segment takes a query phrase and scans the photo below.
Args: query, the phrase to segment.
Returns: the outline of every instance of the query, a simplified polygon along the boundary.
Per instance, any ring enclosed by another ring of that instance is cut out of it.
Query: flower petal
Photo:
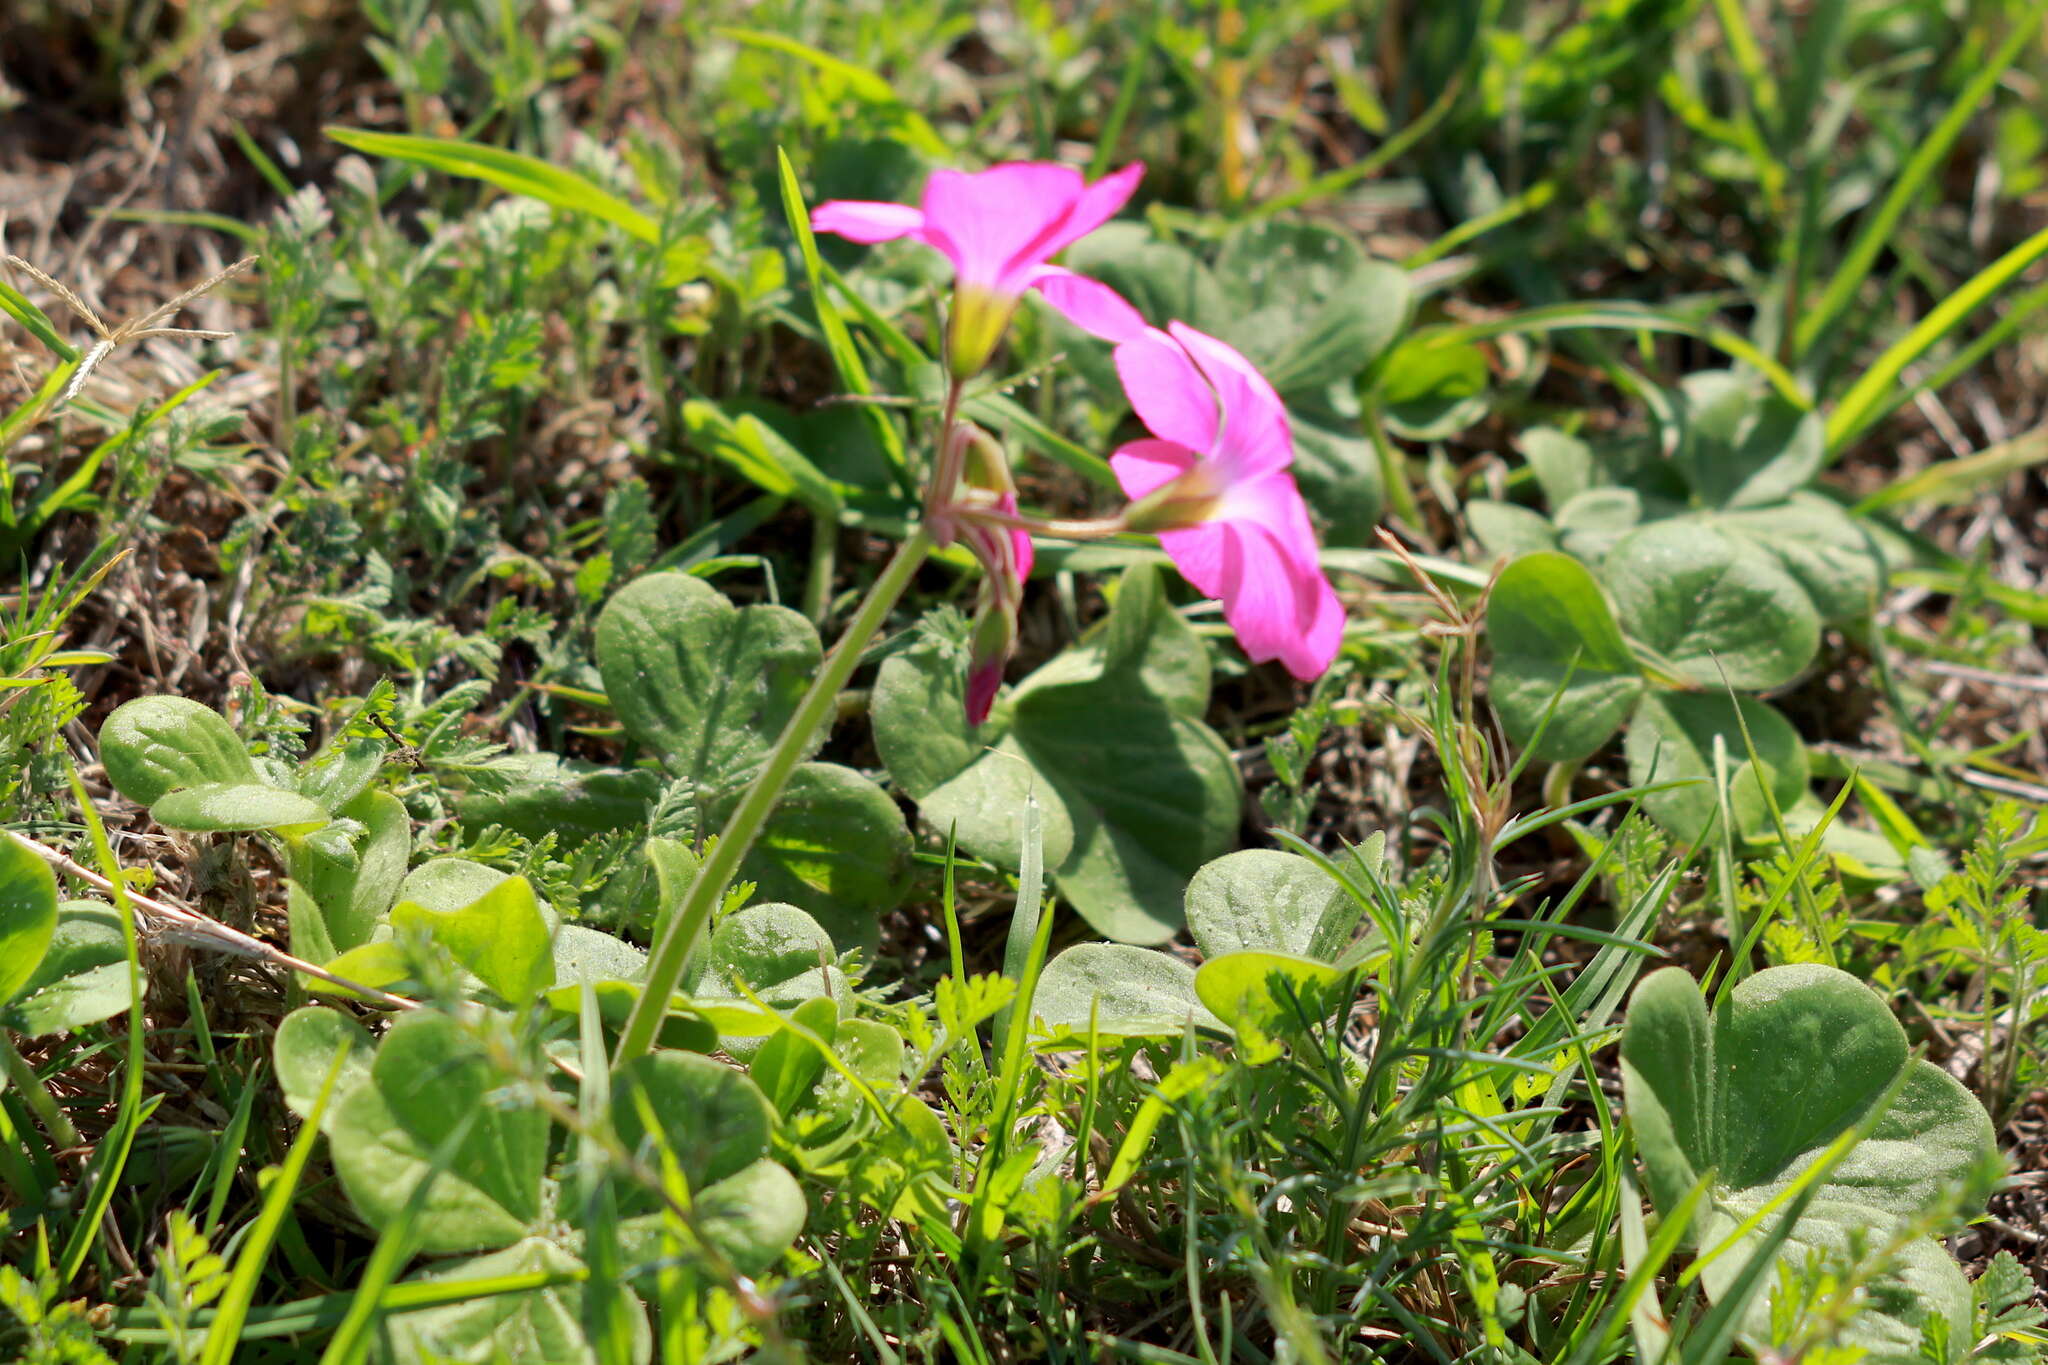
[[[1126,444],[1110,455],[1111,466],[1125,494],[1133,501],[1140,499],[1185,473],[1198,462],[1197,453],[1175,442],[1156,439],[1140,439]]]
[[[1165,333],[1148,327],[1143,333],[1118,345],[1113,355],[1120,380],[1138,416],[1154,435],[1204,454],[1213,451],[1218,429],[1216,396],[1184,349]]]
[[[1304,624],[1296,582],[1296,566],[1264,529],[1250,523],[1225,523],[1226,537],[1220,592],[1225,616],[1246,654],[1254,662],[1267,662],[1281,657],[1301,634]]]
[[[1310,589],[1310,624],[1283,652],[1280,658],[1292,675],[1301,681],[1310,681],[1327,671],[1341,645],[1345,619],[1344,609],[1326,578],[1318,572]]]
[[[1078,327],[1102,339],[1120,343],[1141,336],[1148,326],[1137,310],[1109,286],[1059,266],[1041,265],[1032,272],[1031,281],[1050,305]]]
[[[1028,254],[1024,267],[1042,262],[1050,254],[1035,245],[1055,234],[1083,190],[1083,179],[1078,169],[1051,163],[1010,163],[973,174],[947,169],[932,172],[922,195],[922,207],[929,240],[952,259],[958,281],[1008,295],[1020,294],[1028,282],[1018,276],[1014,263]]]
[[[1073,204],[1065,219],[1047,241],[1044,248],[1044,257],[1050,257],[1101,226],[1124,207],[1141,182],[1145,168],[1143,162],[1134,162],[1084,188]]]
[[[1231,529],[1222,523],[1210,523],[1186,529],[1162,532],[1159,536],[1161,546],[1185,579],[1206,597],[1218,597],[1222,595]]]
[[[913,206],[894,203],[866,201],[831,201],[818,205],[810,215],[813,232],[831,233],[860,243],[877,243],[917,234],[924,226],[925,216],[921,210]]]
[[[1294,458],[1286,410],[1268,380],[1244,356],[1226,343],[1175,320],[1167,326],[1172,339],[1185,348],[1217,395],[1223,415],[1219,443],[1213,448],[1222,467],[1219,471],[1225,484],[1288,466]]]

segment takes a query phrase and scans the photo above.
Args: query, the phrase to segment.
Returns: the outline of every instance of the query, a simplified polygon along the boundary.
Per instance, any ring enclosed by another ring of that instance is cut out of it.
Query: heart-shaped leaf
[[[585,1327],[585,1288],[581,1261],[544,1238],[532,1237],[494,1253],[450,1265],[435,1266],[407,1282],[448,1285],[476,1281],[480,1288],[512,1277],[552,1275],[560,1280],[543,1288],[465,1297],[436,1307],[385,1315],[380,1327],[394,1365],[426,1365],[457,1361],[535,1360],[557,1365],[595,1365],[623,1358],[635,1365],[644,1365],[652,1358],[652,1336],[641,1300],[622,1287],[611,1291],[622,1295],[631,1330],[621,1343],[625,1356],[603,1356],[591,1345]]]
[[[1676,458],[1699,504],[1709,508],[1743,508],[1771,505],[1806,487],[1826,463],[1826,440],[1823,420],[1817,411],[1797,406],[1746,373],[1726,370],[1691,374],[1681,384],[1678,408],[1682,425]]]
[[[874,946],[879,916],[899,904],[908,888],[913,846],[900,808],[879,786],[851,768],[814,762],[798,765],[742,867],[742,876],[755,882],[763,898],[800,904],[825,928],[842,949]],[[715,816],[722,823],[728,808],[721,805]]]
[[[1694,778],[1688,785],[1646,795],[1643,807],[1664,826],[1690,843],[1704,835],[1718,807],[1714,784],[1716,745],[1725,750],[1732,821],[1737,838],[1753,837],[1773,828],[1766,790],[1782,815],[1807,792],[1811,765],[1804,745],[1789,722],[1770,705],[1747,697],[1737,701],[1722,693],[1652,693],[1638,708],[1624,742],[1631,783],[1642,785]],[[1748,753],[1752,743],[1762,767],[1761,778]]]
[[[70,1031],[114,1017],[128,1009],[132,994],[124,936],[119,918],[111,908],[95,901],[71,901],[59,905],[55,929],[41,958],[11,1004],[0,1010],[0,1025],[32,1037]],[[0,961],[15,963],[6,953],[5,935],[0,933]]]
[[[320,921],[320,940],[332,950],[329,956],[367,943],[391,907],[405,878],[411,850],[411,820],[402,802],[389,792],[366,791],[338,813],[342,819],[310,833],[289,852],[293,881],[303,888]]]
[[[1083,943],[1072,946],[1045,964],[1029,1012],[1056,1034],[1072,1038],[1086,1038],[1093,1010],[1096,1030],[1103,1038],[1181,1035],[1190,1023],[1220,1030],[1224,1025],[1196,995],[1194,967],[1169,954],[1125,944]]]
[[[742,1275],[759,1276],[773,1268],[802,1230],[808,1212],[803,1190],[794,1177],[773,1159],[764,1157],[730,1176],[691,1194],[691,1230],[727,1258]],[[663,1240],[660,1214],[644,1214],[624,1220],[619,1227],[620,1246],[628,1261],[652,1266],[671,1253]]]
[[[1342,988],[1347,975],[1326,962],[1283,953],[1260,951],[1228,952],[1207,961],[1195,972],[1194,984],[1197,996],[1208,1009],[1242,1036],[1257,1039],[1294,1036],[1327,1019],[1344,1005]]]
[[[549,754],[528,755],[526,770],[503,789],[468,793],[457,806],[463,825],[474,830],[497,824],[533,840],[552,831],[565,846],[576,846],[598,835],[646,824],[651,807],[661,794],[662,782],[659,774],[645,769],[624,770],[564,759]]]
[[[331,1104],[325,1126],[335,1167],[357,1211],[380,1230],[400,1214],[438,1149],[466,1117],[472,1122],[450,1165],[435,1179],[413,1228],[423,1253],[441,1254],[497,1248],[519,1239],[541,1215],[549,1124],[539,1109],[495,1103],[494,1096],[507,1081],[460,1023],[444,1014],[418,1010],[397,1020],[379,1046],[367,1083],[357,1085]]]
[[[451,910],[437,910],[415,901],[403,901],[391,909],[390,922],[394,930],[422,929],[461,965],[503,1000],[521,1006],[554,982],[555,969],[550,947],[551,933],[529,882],[522,876],[509,876],[465,906]]]
[[[183,787],[169,792],[150,806],[151,818],[166,828],[205,833],[273,831],[290,836],[303,835],[330,823],[327,810],[308,797],[258,781],[228,783],[212,783]]]
[[[664,572],[641,577],[615,595],[599,617],[596,629],[597,660],[609,700],[632,737],[659,755],[673,773],[708,789],[744,786],[762,763],[819,667],[822,651],[815,628],[797,612],[769,604],[739,608],[703,580],[684,574]]]
[[[1734,988],[1711,1017],[1695,983],[1682,969],[1669,968],[1645,977],[1631,1001],[1621,1047],[1625,1099],[1652,1200],[1667,1213],[1710,1171],[1713,1181],[1689,1232],[1694,1246],[1714,1248],[1803,1175],[1839,1137],[1861,1128],[1867,1134],[1823,1175],[1779,1256],[1797,1266],[1815,1248],[1841,1252],[1854,1236],[1882,1245],[1887,1231],[1954,1196],[1957,1179],[1981,1173],[1987,1187],[2000,1165],[1990,1121],[1974,1097],[1941,1069],[1909,1056],[1905,1034],[1877,997],[1850,974],[1814,964],[1763,970]],[[1921,1316],[1947,1317],[1952,1360],[1970,1346],[1971,1294],[1958,1268],[1936,1242],[1920,1241],[1849,1323],[1844,1340],[1883,1362],[1920,1362]],[[1719,1299],[1772,1224],[1768,1216],[1703,1268],[1708,1295]],[[1753,1297],[1743,1318],[1745,1335],[1761,1346],[1772,1341],[1769,1291]]]
[[[706,1187],[738,1172],[767,1154],[776,1117],[768,1098],[748,1076],[723,1063],[695,1054],[663,1051],[639,1057],[625,1064],[614,1078],[612,1118],[620,1140],[659,1167],[648,1139],[647,1115],[651,1114],[658,1132],[694,1188]],[[626,1196],[628,1209],[639,1212],[654,1205],[654,1194],[645,1191]]]
[[[253,783],[259,780],[247,750],[223,716],[200,704],[177,696],[151,696],[127,702],[112,713],[99,731],[101,754],[109,780],[126,798],[150,807],[175,789],[199,785]]]
[[[286,1106],[302,1118],[309,1116],[336,1056],[345,1045],[349,1049],[332,1093],[335,1100],[369,1079],[376,1046],[368,1032],[353,1018],[329,1007],[313,1005],[295,1009],[280,1021],[273,1038],[273,1064]]]
[[[1371,259],[1352,236],[1324,225],[1267,218],[1237,227],[1224,242],[1214,269],[1224,295],[1225,309],[1212,314],[1166,313],[1159,317],[1184,317],[1232,342],[1262,368],[1278,392],[1290,393],[1314,390],[1334,382],[1353,380],[1385,350],[1406,322],[1411,296],[1407,273],[1393,264]]]
[[[1771,557],[1806,591],[1822,619],[1830,624],[1858,620],[1871,614],[1893,561],[1873,531],[1838,504],[1819,494],[1800,491],[1783,503],[1728,512],[1716,517],[1716,525],[1741,537]]]
[[[895,780],[919,803],[920,815],[935,831],[953,831],[962,847],[1007,868],[1021,866],[1018,811],[1027,791],[1041,806],[1044,856],[1060,892],[1100,933],[1127,942],[1161,943],[1181,927],[1183,887],[1199,865],[1229,848],[1241,816],[1237,771],[1222,740],[1199,719],[1208,699],[1206,649],[1161,595],[1153,567],[1127,569],[1113,612],[1083,644],[1051,660],[1023,683],[979,732],[967,729],[961,697],[964,668],[957,643],[927,645],[885,662],[872,701],[877,745]]]
[[[745,908],[718,923],[703,952],[691,960],[689,980],[692,992],[706,999],[738,999],[737,985],[742,984],[764,1003],[778,1009],[792,1008],[813,997],[830,996],[846,1009],[852,1004],[846,974],[837,968],[837,951],[830,936],[807,913],[790,905],[770,904]]]
[[[1594,454],[1584,441],[1556,428],[1536,427],[1524,431],[1516,441],[1537,481],[1547,505],[1554,510],[1593,486],[1596,472]]]
[[[0,836],[0,1006],[14,1002],[35,977],[55,934],[58,917],[58,898],[54,875],[45,861],[16,838]]]
[[[1794,680],[1818,652],[1820,623],[1810,598],[1774,561],[1698,519],[1669,519],[1645,525],[1617,542],[1603,564],[1602,577],[1612,591],[1623,630],[1648,646],[1685,677],[1707,687],[1773,688]]]
[[[1534,758],[1546,762],[1568,762],[1587,758],[1609,740],[1646,688],[1641,671],[1591,573],[1573,557],[1552,550],[1521,556],[1501,571],[1489,598],[1486,621],[1494,656],[1491,697],[1509,737],[1525,745],[1542,730],[1534,745]]]
[[[1363,912],[1336,881],[1310,859],[1284,851],[1251,849],[1228,854],[1201,867],[1188,884],[1185,899],[1186,920],[1192,936],[1206,957],[1244,950],[1281,952],[1327,962],[1335,960],[1347,945]]]

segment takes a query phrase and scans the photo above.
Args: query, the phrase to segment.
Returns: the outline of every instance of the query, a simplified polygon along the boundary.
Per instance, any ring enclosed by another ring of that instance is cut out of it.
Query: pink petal
[[[1037,247],[1055,233],[1083,191],[1082,175],[1072,167],[1048,163],[1010,163],[972,174],[942,168],[929,176],[921,202],[929,239],[952,259],[959,282],[1007,295],[1020,294],[1026,285],[1014,263],[1022,257],[1025,269],[1052,254]]]
[[[1187,350],[1219,398],[1223,415],[1219,446],[1214,447],[1224,466],[1221,472],[1225,483],[1286,467],[1294,458],[1286,410],[1268,380],[1241,353],[1219,340],[1175,320],[1167,327],[1173,339]]]
[[[1222,595],[1231,529],[1223,523],[1209,523],[1187,529],[1163,532],[1158,536],[1161,546],[1185,579],[1206,597],[1218,597]]]
[[[1237,482],[1228,488],[1217,514],[1220,519],[1254,524],[1265,530],[1298,564],[1316,566],[1319,549],[1304,500],[1292,475],[1281,470]]]
[[[1214,449],[1218,427],[1215,395],[1186,352],[1166,334],[1152,328],[1118,345],[1113,356],[1124,390],[1141,420],[1154,435],[1206,454]]]
[[[1046,245],[1045,256],[1054,255],[1102,225],[1124,207],[1141,182],[1145,168],[1143,162],[1134,162],[1087,187],[1074,202],[1070,211]]]
[[[1011,545],[1016,579],[1020,583],[1028,577],[1034,562],[1034,549],[1029,533],[1019,528],[1009,528],[1007,532]],[[1014,492],[1006,492],[998,501],[999,509],[1012,516],[1016,516],[1020,513]]]
[[[1292,675],[1301,681],[1310,681],[1327,671],[1341,645],[1345,616],[1343,608],[1326,578],[1318,572],[1310,589],[1312,600],[1310,604],[1311,619],[1308,629],[1283,651],[1281,659]]]
[[[925,215],[916,207],[894,203],[863,201],[828,201],[814,209],[811,216],[811,226],[814,232],[831,233],[860,243],[878,243],[916,234],[924,227]]]
[[[1141,336],[1147,325],[1137,310],[1107,285],[1058,266],[1037,266],[1030,280],[1050,305],[1077,326],[1102,339],[1120,343]]]
[[[1142,439],[1127,443],[1110,456],[1111,466],[1125,495],[1133,501],[1140,499],[1185,473],[1197,463],[1197,454],[1178,443],[1155,439]]]
[[[1248,657],[1256,663],[1280,658],[1310,622],[1304,620],[1296,581],[1297,567],[1276,540],[1251,523],[1224,523],[1227,532],[1220,595],[1226,618]]]

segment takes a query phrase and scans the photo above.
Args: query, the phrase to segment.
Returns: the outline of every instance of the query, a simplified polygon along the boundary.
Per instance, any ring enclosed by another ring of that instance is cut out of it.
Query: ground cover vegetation
[[[1066,4],[16,0],[0,30],[0,1065],[0,1355],[30,1361],[797,1361],[1959,1362],[2040,1358],[2048,1239],[2043,654],[2048,558],[2048,27],[2035,0],[1308,0]]]

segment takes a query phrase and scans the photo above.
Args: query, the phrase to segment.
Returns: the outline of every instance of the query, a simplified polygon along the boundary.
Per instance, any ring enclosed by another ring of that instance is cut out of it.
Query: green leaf
[[[872,700],[877,746],[895,781],[919,803],[921,818],[936,831],[954,831],[961,847],[1014,871],[1022,866],[1018,812],[1027,791],[1041,803],[1044,858],[1060,892],[1102,934],[1125,942],[1162,943],[1181,927],[1183,889],[1197,867],[1230,848],[1240,820],[1239,777],[1226,745],[1199,718],[1206,704],[1209,667],[1205,647],[1160,595],[1155,570],[1149,565],[1128,571],[1111,615],[1081,645],[1054,658],[1022,683],[977,733],[967,728],[961,696],[964,665],[956,646],[934,642],[884,662]]]
[[[620,1141],[658,1167],[642,1111],[651,1115],[665,1143],[679,1161],[693,1189],[705,1187],[742,1170],[767,1154],[776,1119],[772,1105],[752,1079],[728,1065],[697,1054],[665,1051],[639,1057],[625,1064],[615,1075],[611,1117]],[[633,1213],[655,1206],[653,1192],[638,1191],[622,1196],[622,1207]]]
[[[1494,656],[1490,697],[1511,740],[1526,745],[1542,729],[1532,755],[1542,763],[1583,760],[1605,744],[1633,708],[1646,687],[1641,671],[1591,573],[1575,559],[1557,551],[1542,551],[1517,558],[1500,573],[1488,602],[1486,625]]]
[[[517,152],[463,140],[377,132],[330,126],[323,131],[330,139],[361,153],[401,161],[458,177],[482,181],[500,189],[617,226],[631,236],[648,244],[659,244],[660,226],[649,216],[579,174]]]
[[[1815,1248],[1841,1253],[1857,1235],[1874,1247],[1908,1219],[1942,1208],[1961,1180],[1977,1179],[1986,1191],[2000,1164],[1990,1120],[1966,1090],[1938,1067],[1910,1057],[1904,1032],[1872,991],[1844,971],[1813,965],[1768,968],[1735,987],[1712,1017],[1686,972],[1672,967],[1646,977],[1631,1003],[1621,1047],[1625,1103],[1655,1205],[1671,1211],[1702,1173],[1714,1175],[1690,1237],[1699,1249],[1714,1248],[1791,1187],[1831,1144],[1867,1124],[1867,1134],[1823,1175],[1778,1257],[1797,1269]],[[1910,1243],[1897,1270],[1880,1278],[1862,1311],[1849,1320],[1843,1339],[1889,1365],[1920,1361],[1918,1316],[1931,1312],[1949,1320],[1952,1359],[1969,1344],[1972,1306],[1969,1285],[1938,1243],[1924,1238]],[[1703,1267],[1702,1282],[1718,1302],[1770,1225],[1767,1216]],[[1772,1344],[1770,1295],[1760,1292],[1743,1312],[1742,1332],[1754,1346]]]
[[[1647,794],[1643,806],[1657,821],[1686,841],[1696,841],[1705,833],[1718,807],[1714,786],[1716,743],[1725,748],[1731,816],[1738,839],[1758,836],[1773,827],[1765,789],[1782,813],[1805,795],[1811,778],[1807,750],[1789,721],[1768,704],[1746,697],[1737,702],[1724,693],[1655,693],[1644,698],[1627,733],[1624,744],[1631,784],[1647,785],[1691,778],[1692,784]],[[1752,742],[1763,765],[1762,780],[1747,753]]]
[[[1062,258],[1067,267],[1112,287],[1146,318],[1162,322],[1178,317],[1210,331],[1232,316],[1232,304],[1214,273],[1193,253],[1174,243],[1156,238],[1148,227],[1137,221],[1109,222],[1072,245]]]
[[[835,521],[843,504],[839,488],[801,451],[760,418],[748,412],[733,416],[708,401],[693,398],[683,405],[683,423],[693,445],[709,453],[768,494],[793,499],[818,518]]]
[[[121,921],[109,907],[94,901],[73,901],[60,904],[54,932],[42,957],[10,1005],[0,1012],[0,1026],[32,1037],[80,1029],[127,1011],[133,998]],[[0,959],[12,970],[16,960],[0,934]],[[0,1001],[5,999],[4,983],[0,983]]]
[[[1195,973],[1194,988],[1202,1004],[1247,1040],[1296,1036],[1344,1006],[1343,988],[1348,976],[1328,963],[1284,953],[1261,951],[1227,952],[1204,963]]]
[[[389,913],[393,930],[421,929],[448,951],[456,961],[508,1004],[522,1005],[553,983],[555,971],[550,942],[550,928],[541,912],[531,884],[522,876],[509,876],[462,908],[440,911],[414,901],[402,901]]]
[[[1602,567],[1602,577],[1612,591],[1622,628],[1689,679],[1707,687],[1770,688],[1790,682],[1812,661],[1819,647],[1820,623],[1812,601],[1795,580],[1745,541],[1729,536],[1700,520],[1676,519],[1655,522],[1631,533],[1614,546]]]
[[[762,764],[820,665],[823,653],[814,627],[797,612],[767,604],[738,608],[701,578],[666,571],[642,577],[618,593],[600,615],[596,630],[597,660],[610,702],[633,738],[659,754],[672,772],[703,787],[741,787]],[[813,750],[822,736],[813,736],[805,747]]]
[[[636,982],[644,978],[647,962],[646,952],[613,935],[581,925],[563,923],[554,933],[551,948],[553,972],[550,985],[556,988],[613,981]]]
[[[476,831],[497,823],[531,840],[553,832],[564,847],[573,847],[608,832],[645,825],[650,809],[661,795],[662,781],[658,773],[645,769],[621,770],[548,754],[530,755],[525,771],[503,789],[465,793],[457,807],[463,826]]]
[[[691,1206],[692,1229],[745,1275],[759,1276],[771,1271],[802,1230],[808,1212],[803,1190],[794,1177],[773,1159],[765,1157],[705,1189],[693,1191]],[[668,1254],[661,1236],[661,1214],[645,1214],[623,1221],[619,1229],[622,1250],[629,1261],[652,1265]]]
[[[308,835],[288,852],[293,878],[304,890],[321,923],[321,935],[335,953],[366,944],[396,898],[405,877],[411,850],[411,819],[402,802],[388,791],[365,791],[337,813],[342,819]]]
[[[1463,506],[1467,523],[1474,537],[1488,554],[1497,559],[1558,550],[1559,533],[1550,519],[1530,508],[1489,499],[1474,499]]]
[[[703,953],[690,963],[690,991],[704,999],[738,999],[735,982],[742,983],[765,1004],[778,1009],[792,1008],[808,999],[829,995],[845,1010],[852,1006],[846,974],[837,967],[837,952],[829,935],[806,912],[789,905],[769,904],[749,907],[725,918],[716,926]]]
[[[408,873],[400,888],[399,897],[436,912],[449,913],[465,909],[509,879],[512,875],[502,870],[466,859],[451,857],[436,857],[428,860]],[[551,935],[560,922],[560,915],[543,899],[537,905]]]
[[[1434,344],[1411,338],[1396,349],[1380,372],[1374,397],[1390,431],[1407,439],[1423,441],[1442,440],[1483,418],[1487,410],[1491,374],[1485,351],[1478,344]]]
[[[1281,850],[1238,850],[1206,864],[1196,872],[1186,888],[1185,907],[1187,926],[1204,955],[1211,958],[1241,950],[1275,951],[1323,961],[1334,961],[1348,944],[1363,911],[1333,878],[1310,859]]]
[[[1676,460],[1697,500],[1707,508],[1759,507],[1779,502],[1811,483],[1825,463],[1825,431],[1820,415],[1767,390],[1749,374],[1729,369],[1692,374],[1681,383],[1678,410],[1682,424]]]
[[[301,1118],[309,1116],[334,1059],[345,1045],[349,1049],[333,1091],[337,1100],[360,1084],[369,1082],[376,1046],[359,1021],[333,1008],[311,1004],[290,1012],[279,1022],[272,1043],[273,1065],[286,1106]]]
[[[1105,1037],[1178,1036],[1192,1023],[1220,1030],[1224,1025],[1196,995],[1194,968],[1177,957],[1150,949],[1124,944],[1080,943],[1063,951],[1044,966],[1029,1012],[1056,1033],[1069,1038],[1086,1038],[1093,1010],[1098,1033]]]
[[[826,1058],[809,1040],[798,1035],[792,1027],[785,1027],[767,1038],[749,1064],[748,1075],[766,1097],[773,1111],[786,1120],[807,1100],[826,1069]],[[827,996],[802,1002],[790,1015],[789,1024],[808,1030],[828,1046],[835,1042],[839,1023],[837,1003]]]
[[[431,1187],[423,1213],[413,1224],[423,1254],[442,1254],[489,1249],[516,1241],[541,1215],[549,1123],[537,1108],[497,1103],[495,1095],[507,1081],[457,1019],[428,1011],[415,1011],[397,1019],[379,1047],[368,1081],[335,1098],[326,1125],[331,1157],[354,1206],[372,1226],[380,1229],[399,1216],[436,1151],[465,1117],[473,1121],[453,1160]]]
[[[57,330],[48,317],[27,298],[11,285],[0,281],[0,310],[12,317],[38,340],[65,362],[76,363],[80,358],[79,353]]]
[[[1715,518],[1716,527],[1740,537],[1771,558],[1804,589],[1823,622],[1848,623],[1868,616],[1884,589],[1888,569],[1905,565],[1894,561],[1866,524],[1823,495],[1800,491],[1781,504],[1730,511]]]
[[[565,1281],[543,1288],[462,1298],[436,1307],[386,1315],[381,1326],[394,1365],[434,1365],[455,1361],[544,1360],[553,1365],[612,1365],[590,1342],[584,1327],[584,1299],[591,1292],[584,1281]],[[583,1269],[578,1259],[542,1237],[532,1237],[492,1254],[449,1265],[435,1265],[404,1283],[458,1286],[474,1280],[482,1288],[495,1280],[541,1273],[563,1275]],[[623,1297],[631,1325],[625,1358],[632,1365],[645,1365],[652,1357],[652,1337],[643,1303],[628,1290],[612,1290]]]
[[[18,839],[0,836],[0,1005],[11,1004],[27,990],[41,967],[57,930],[58,898],[54,875],[46,862]]]
[[[908,889],[913,844],[901,810],[887,793],[859,772],[838,765],[814,762],[798,765],[743,864],[741,876],[755,882],[763,898],[802,905],[842,949],[874,945],[879,916],[898,905]],[[716,817],[721,822],[730,806],[721,806]]]
[[[1596,467],[1591,449],[1585,442],[1556,428],[1536,427],[1524,431],[1516,442],[1536,479],[1547,505],[1553,509],[1559,508],[1572,498],[1594,486]]]
[[[129,800],[151,807],[174,789],[207,784],[253,783],[259,780],[245,747],[224,718],[203,705],[173,695],[137,698],[116,709],[103,724],[99,736],[102,758],[110,782]]]
[[[1374,529],[1384,509],[1385,493],[1380,455],[1370,441],[1355,434],[1356,422],[1309,402],[1296,401],[1290,405],[1289,415],[1295,451],[1294,475],[1302,492],[1324,525],[1324,543],[1331,546],[1364,546],[1374,544]]]
[[[207,833],[274,831],[287,835],[303,835],[330,823],[329,813],[312,799],[259,781],[227,783],[212,783],[183,787],[168,793],[150,805],[151,818],[166,828]]]
[[[1411,297],[1407,273],[1398,266],[1369,258],[1352,236],[1326,225],[1266,219],[1241,225],[1226,238],[1214,267],[1224,295],[1225,311],[1211,315],[1160,314],[1191,317],[1198,326],[1223,336],[1260,366],[1279,393],[1305,392],[1358,377],[1388,346],[1406,323]]]

